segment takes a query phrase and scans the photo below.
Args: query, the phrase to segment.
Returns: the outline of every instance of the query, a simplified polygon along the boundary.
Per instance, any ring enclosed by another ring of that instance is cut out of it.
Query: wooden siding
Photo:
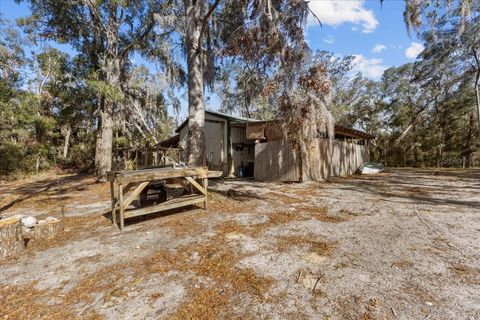
[[[369,155],[368,150],[365,146],[343,141],[323,139],[318,139],[317,143],[313,143],[308,148],[308,156],[302,162],[302,169],[300,172],[300,160],[298,151],[292,149],[289,143],[285,140],[269,142],[255,145],[255,179],[259,181],[297,181],[320,180],[325,179],[331,176],[348,175],[352,174],[365,162],[369,162]]]
[[[255,148],[254,176],[256,181],[299,181],[299,173],[298,154],[290,145],[286,140],[277,140],[272,142],[257,144]]]

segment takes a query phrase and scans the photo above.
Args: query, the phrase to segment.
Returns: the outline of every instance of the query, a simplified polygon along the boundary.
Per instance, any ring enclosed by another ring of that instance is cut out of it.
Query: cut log
[[[23,238],[22,232],[21,223],[20,219],[10,219],[6,219],[0,220],[0,259],[19,253],[25,249],[25,242]]]
[[[54,237],[58,234],[62,232],[63,232],[63,221],[61,220],[47,221],[49,220],[42,220],[38,222],[38,223],[33,229],[33,238],[36,239],[49,239]]]

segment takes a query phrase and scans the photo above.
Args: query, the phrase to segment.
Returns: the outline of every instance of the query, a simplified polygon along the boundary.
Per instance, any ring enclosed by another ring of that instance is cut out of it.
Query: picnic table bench
[[[111,171],[107,172],[107,179],[110,183],[112,207],[112,223],[117,226],[117,210],[119,214],[120,231],[124,229],[124,219],[172,209],[200,203],[204,204],[205,209],[207,209],[208,203],[208,199],[207,190],[209,177],[219,177],[223,173],[220,171],[209,171],[207,167],[198,167],[184,168],[156,168],[128,171]],[[182,185],[184,189],[189,191],[189,193],[151,206],[136,208],[130,208],[131,203],[138,198],[141,193],[152,181],[169,180]],[[200,193],[194,193],[195,189]]]

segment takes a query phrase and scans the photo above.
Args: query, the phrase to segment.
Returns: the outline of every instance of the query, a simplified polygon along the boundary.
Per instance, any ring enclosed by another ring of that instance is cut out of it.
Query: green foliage
[[[128,147],[129,143],[128,139],[125,137],[117,137],[119,138],[114,138],[113,142],[116,149],[117,148],[123,148]]]
[[[24,145],[17,143],[4,141],[0,146],[0,154],[2,155],[0,158],[0,173],[4,175],[13,173],[17,171],[21,171],[28,172],[30,167],[25,161],[27,157],[27,151]],[[21,158],[23,161],[19,161]]]
[[[69,155],[67,159],[61,160],[62,166],[82,173],[90,172],[93,170],[94,166],[95,149],[93,143],[87,143],[81,142],[73,145],[69,151]]]
[[[107,100],[111,102],[120,102],[123,100],[124,96],[120,88],[116,86],[110,84],[104,81],[98,80],[88,79],[87,82],[88,87],[96,94],[103,97]]]

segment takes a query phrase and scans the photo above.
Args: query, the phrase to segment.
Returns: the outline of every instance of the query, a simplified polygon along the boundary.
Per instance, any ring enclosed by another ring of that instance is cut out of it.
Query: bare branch
[[[208,21],[210,17],[213,13],[216,8],[220,2],[220,0],[215,0],[215,1],[212,5],[207,13],[203,19],[202,26],[198,39],[198,43],[197,50],[199,52],[201,52],[202,42],[203,35],[208,25]]]
[[[143,30],[138,33],[138,35],[133,38],[131,42],[126,45],[119,53],[119,57],[123,58],[131,49],[148,35],[153,28],[154,26],[154,21],[153,16],[149,16],[149,20]]]
[[[323,26],[323,25],[321,21],[316,14],[312,11],[308,5],[309,3],[309,1],[304,2],[307,4],[307,8],[308,10],[314,17],[319,23],[322,28]]]
[[[101,17],[97,10],[95,6],[92,2],[91,0],[83,0],[84,4],[85,2],[88,7],[93,20],[96,20],[99,25],[107,35],[108,31],[107,28],[105,26],[102,21]]]

